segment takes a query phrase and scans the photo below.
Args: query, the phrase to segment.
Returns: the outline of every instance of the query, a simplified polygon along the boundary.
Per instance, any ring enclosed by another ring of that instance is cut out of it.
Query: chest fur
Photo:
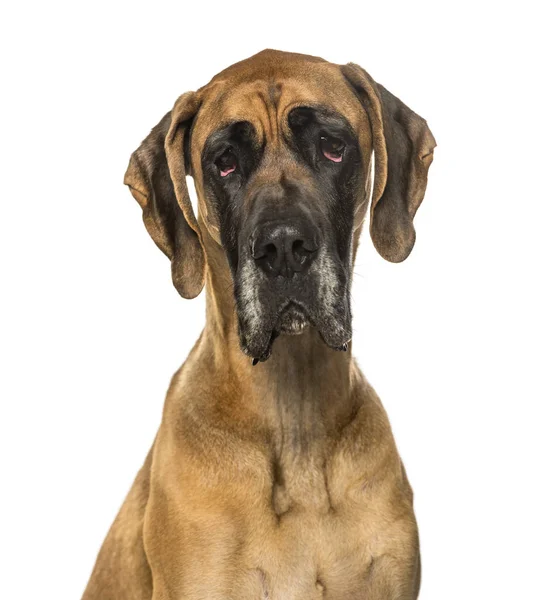
[[[345,453],[339,443],[333,452],[292,453],[283,451],[280,459],[258,464],[252,456],[248,461],[237,449],[234,455],[235,464],[226,469],[222,460],[215,474],[204,473],[200,478],[195,465],[189,461],[189,468],[195,474],[184,478],[174,493],[153,496],[145,528],[147,552],[154,574],[164,580],[163,571],[172,573],[171,589],[179,589],[185,598],[206,598],[226,600],[286,600],[372,598],[380,579],[375,576],[387,566],[392,574],[388,581],[402,580],[397,571],[410,579],[417,552],[417,536],[408,484],[404,482],[397,455],[369,458],[361,463]]]

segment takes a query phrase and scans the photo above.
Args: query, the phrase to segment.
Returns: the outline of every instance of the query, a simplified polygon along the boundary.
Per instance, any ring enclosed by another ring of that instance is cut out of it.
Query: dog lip
[[[275,313],[274,324],[271,331],[266,330],[266,334],[259,339],[254,347],[243,340],[241,344],[241,348],[245,354],[253,358],[253,367],[260,362],[265,362],[271,356],[273,343],[281,334],[290,335],[297,335],[303,332],[306,326],[310,322],[308,314],[305,308],[301,305],[294,301],[289,300]]]
[[[241,339],[240,344],[241,349],[244,354],[254,359],[253,366],[260,362],[266,362],[271,355],[273,343],[279,335],[280,331],[266,329],[259,331],[257,335],[255,336],[244,337],[240,327],[239,331]]]
[[[315,330],[323,343],[331,349],[344,351],[352,336],[351,311],[347,288],[349,281],[349,274],[338,268],[330,269],[328,274],[336,288],[326,296],[320,289],[321,280],[316,276],[301,280],[296,273],[292,279],[253,277],[252,266],[254,262],[251,256],[247,257],[243,254],[245,261],[242,265],[251,265],[251,270],[245,270],[247,277],[243,278],[240,270],[235,286],[240,344],[243,353],[260,363],[269,359],[273,351],[273,343],[281,335],[295,337],[310,330]],[[257,286],[256,293],[250,295],[245,292],[248,286]]]
[[[330,332],[319,328],[318,330],[321,338],[327,346],[335,350],[347,351],[348,345],[351,341],[352,337],[352,332],[349,326],[346,328],[341,328],[335,331]]]

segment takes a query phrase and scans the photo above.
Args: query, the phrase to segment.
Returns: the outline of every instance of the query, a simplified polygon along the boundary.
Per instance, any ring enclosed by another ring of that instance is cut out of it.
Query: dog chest
[[[330,490],[337,492],[338,483],[315,470],[274,485],[271,495],[251,486],[242,485],[222,491],[219,502],[218,495],[205,498],[194,504],[179,502],[179,507],[171,503],[156,515],[172,519],[155,532],[157,546],[154,551],[162,550],[162,554],[149,559],[155,571],[167,569],[168,560],[174,562],[171,572],[181,574],[179,584],[185,598],[206,598],[226,600],[307,600],[324,598],[331,600],[385,598],[404,598],[400,595],[375,596],[377,588],[410,577],[417,559],[417,535],[409,499],[400,502],[396,485],[387,493],[390,484],[382,481],[377,495],[368,482],[357,482],[355,486],[330,503]],[[303,498],[301,494],[306,485],[312,491]]]
[[[367,513],[366,518],[361,514],[330,512],[324,514],[301,510],[286,512],[277,522],[268,515],[263,515],[254,509],[246,526],[228,547],[228,557],[200,575],[204,595],[189,595],[185,597],[204,597],[239,600],[314,600],[324,598],[331,600],[385,598],[402,598],[401,594],[376,596],[378,590],[382,593],[395,593],[385,587],[409,576],[416,562],[415,531],[409,518],[405,521],[398,521],[387,530]]]

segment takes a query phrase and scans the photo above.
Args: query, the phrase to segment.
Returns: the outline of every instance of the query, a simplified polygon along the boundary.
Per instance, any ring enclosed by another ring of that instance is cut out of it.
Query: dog
[[[379,254],[392,263],[405,260],[415,243],[413,218],[424,197],[435,141],[427,123],[356,64],[337,65],[312,56],[267,50],[222,71],[197,92],[184,93],[132,155],[124,181],[143,210],[144,225],[156,244],[170,259],[173,284],[184,298],[194,298],[206,287],[206,325],[185,363],[172,378],[156,439],[102,547],[83,598],[87,600],[414,600],[420,588],[420,555],[412,492],[382,404],[351,356],[351,322],[350,293],[353,265],[366,213],[370,213],[370,235]],[[199,202],[196,217],[188,194],[186,175],[192,175]]]

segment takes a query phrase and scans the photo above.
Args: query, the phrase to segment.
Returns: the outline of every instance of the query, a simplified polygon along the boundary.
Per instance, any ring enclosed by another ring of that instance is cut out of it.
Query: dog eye
[[[232,173],[236,170],[237,166],[237,158],[232,149],[228,148],[215,162],[216,167],[219,169],[219,173],[222,178]]]
[[[332,161],[337,163],[342,161],[345,148],[345,143],[340,139],[329,136],[320,136],[320,146],[322,154],[328,159]]]

